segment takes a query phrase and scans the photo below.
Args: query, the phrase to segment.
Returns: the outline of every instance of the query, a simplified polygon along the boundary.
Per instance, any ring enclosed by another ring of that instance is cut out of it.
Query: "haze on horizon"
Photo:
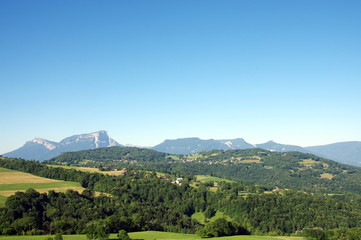
[[[345,141],[361,141],[361,93],[361,28],[361,2],[356,0],[344,1],[265,1],[208,1],[90,1],[30,1],[6,0],[0,2],[0,75],[1,83],[0,154],[16,149],[35,136],[57,141],[72,135],[107,130],[110,136],[121,144],[132,144],[142,146],[153,146],[167,139],[194,137],[205,139],[243,138],[249,143],[260,143],[272,140],[280,143],[304,146],[319,145]]]

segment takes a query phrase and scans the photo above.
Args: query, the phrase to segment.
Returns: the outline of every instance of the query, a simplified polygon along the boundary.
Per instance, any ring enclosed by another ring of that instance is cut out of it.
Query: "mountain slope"
[[[4,154],[5,157],[12,157],[21,158],[29,160],[37,160],[41,161],[49,159],[58,155],[63,152],[84,150],[98,148],[102,147],[121,146],[116,141],[109,137],[106,131],[100,131],[91,133],[75,135],[64,139],[58,143],[44,139],[40,138],[36,138],[32,140],[27,142],[21,147],[11,152]]]
[[[306,147],[306,149],[318,154],[334,160],[348,164],[357,166],[361,166],[361,142],[359,141],[353,141],[349,142],[344,142],[329,144],[328,145],[316,146]]]
[[[281,152],[296,151],[307,153],[311,153],[312,152],[302,147],[294,145],[290,145],[277,143],[273,141],[268,141],[268,142],[261,144],[256,144],[256,147],[259,148],[265,149],[271,151]]]

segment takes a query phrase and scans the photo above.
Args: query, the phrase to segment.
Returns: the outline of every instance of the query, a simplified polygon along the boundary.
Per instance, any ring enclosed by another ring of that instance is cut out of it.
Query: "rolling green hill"
[[[297,152],[289,152],[283,153],[273,152],[261,149],[251,149],[247,150],[207,151],[187,156],[186,159],[182,164],[177,163],[169,164],[168,169],[181,171],[193,174],[206,174],[254,184],[265,185],[282,188],[288,188],[313,192],[336,193],[342,193],[349,192],[361,194],[361,168],[343,164],[310,154]]]
[[[291,152],[279,153],[257,148],[241,150],[219,150],[205,151],[191,155],[171,155],[147,149],[114,147],[112,148],[98,149],[69,153],[65,153],[49,161],[50,164],[72,165],[94,167],[119,167],[134,166],[148,170],[155,170],[168,173],[173,172],[178,172],[196,175],[210,175],[214,177],[220,177],[249,184],[265,185],[271,187],[301,190],[311,192],[318,192],[334,194],[349,193],[354,193],[361,194],[361,168],[343,164],[307,153],[295,152]]]
[[[162,162],[168,160],[172,160],[171,154],[164,153],[158,152],[154,150],[142,148],[130,147],[120,147],[116,146],[116,147],[99,148],[95,149],[79,151],[75,152],[67,152],[63,153],[58,156],[53,158],[45,163],[55,163],[61,165],[74,165],[89,166],[93,167],[95,161],[97,166],[99,166],[99,163],[110,165],[129,164],[136,164],[142,162]]]

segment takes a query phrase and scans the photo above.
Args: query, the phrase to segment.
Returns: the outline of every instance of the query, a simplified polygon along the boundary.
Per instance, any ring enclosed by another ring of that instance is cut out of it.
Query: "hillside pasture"
[[[324,173],[320,175],[320,178],[323,178],[331,180],[333,177],[334,179],[334,175],[329,173]]]
[[[230,216],[226,215],[222,212],[221,211],[217,211],[214,216],[209,219],[205,217],[204,213],[202,212],[197,212],[192,215],[191,218],[196,220],[200,223],[202,224],[206,224],[208,222],[212,222],[220,218],[225,218],[229,221],[232,221],[232,218]]]
[[[216,192],[218,188],[218,183],[223,181],[226,182],[235,182],[233,181],[228,179],[216,177],[211,176],[207,175],[196,175],[198,183],[199,182],[214,182],[214,186],[213,187],[209,187],[209,190],[213,192]],[[189,184],[193,187],[197,186],[196,185],[195,183],[191,183],[193,184]]]
[[[0,168],[0,206],[4,206],[7,197],[12,195],[18,191],[24,191],[30,188],[32,188],[40,192],[47,192],[50,190],[61,192],[67,191],[65,190],[70,189],[80,192],[84,190],[79,183],[56,180],[40,177],[27,173],[11,170],[3,168]]]
[[[318,164],[322,164],[321,162],[310,159],[306,159],[302,161],[298,164],[305,166],[306,167],[310,167],[314,166]]]
[[[88,172],[93,173],[98,173],[107,174],[112,176],[116,176],[123,175],[126,171],[127,170],[123,168],[122,170],[112,171],[101,171],[97,168],[86,167],[70,166],[51,165],[48,165],[46,166],[53,167],[59,167],[67,169],[72,169],[80,171]],[[156,172],[157,176],[160,177],[165,175],[165,174],[160,172]],[[146,171],[145,172],[151,173],[154,171]]]
[[[124,175],[125,171],[125,170],[109,171],[101,171],[97,168],[85,167],[69,166],[51,165],[47,164],[48,167],[59,167],[67,169],[73,169],[86,172],[95,173],[99,173],[106,174],[114,176]]]
[[[170,158],[176,161],[180,161],[181,160],[179,156],[175,155],[171,155],[167,157]]]
[[[247,157],[240,157],[235,159],[239,161],[236,162],[241,163],[261,163],[262,159],[261,157],[257,156],[251,156]]]
[[[233,181],[228,179],[216,177],[211,176],[207,175],[196,175],[197,179],[197,181],[204,182],[211,182],[209,181],[218,182],[224,181],[227,182],[235,182]]]

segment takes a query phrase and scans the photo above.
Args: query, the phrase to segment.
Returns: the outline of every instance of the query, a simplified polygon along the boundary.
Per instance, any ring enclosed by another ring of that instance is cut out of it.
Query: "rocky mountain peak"
[[[40,161],[49,159],[58,155],[64,152],[86,150],[95,148],[117,146],[121,146],[114,139],[110,138],[105,130],[95,132],[75,135],[66,138],[60,141],[59,143],[57,142],[50,141],[46,139],[38,137],[32,140],[27,142],[24,146],[13,151],[8,153],[4,154],[4,156],[11,157],[18,157],[31,160],[35,159]]]

